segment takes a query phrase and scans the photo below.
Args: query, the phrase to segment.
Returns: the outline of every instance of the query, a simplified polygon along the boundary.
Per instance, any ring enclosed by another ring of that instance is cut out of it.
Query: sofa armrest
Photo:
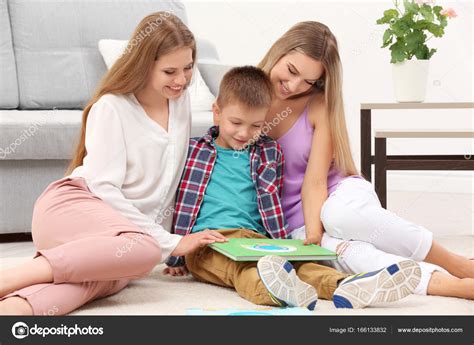
[[[216,60],[202,60],[198,62],[198,67],[201,74],[203,78],[213,95],[217,96],[219,88],[220,82],[227,71],[233,67],[229,65],[225,65]]]

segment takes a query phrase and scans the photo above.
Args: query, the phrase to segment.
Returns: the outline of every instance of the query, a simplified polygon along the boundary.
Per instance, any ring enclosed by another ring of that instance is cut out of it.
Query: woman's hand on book
[[[227,242],[227,238],[220,233],[214,230],[206,230],[196,233],[187,235],[182,238],[174,250],[171,254],[173,256],[183,256],[192,252],[200,247],[217,242]]]
[[[323,232],[316,232],[318,233],[308,235],[304,241],[304,245],[314,244],[320,246],[323,234]]]

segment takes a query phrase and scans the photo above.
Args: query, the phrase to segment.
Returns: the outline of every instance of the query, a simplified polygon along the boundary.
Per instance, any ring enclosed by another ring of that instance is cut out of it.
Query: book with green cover
[[[333,260],[337,259],[337,254],[329,250],[316,245],[304,245],[302,240],[284,239],[236,238],[228,238],[229,241],[224,243],[215,243],[208,245],[213,249],[235,261],[257,261],[262,257],[268,255],[276,255],[281,256],[291,261],[305,261],[328,260]]]

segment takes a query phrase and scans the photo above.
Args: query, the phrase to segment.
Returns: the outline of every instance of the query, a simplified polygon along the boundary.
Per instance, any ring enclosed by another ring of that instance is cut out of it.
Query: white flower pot
[[[397,102],[423,102],[425,98],[429,66],[429,60],[405,60],[404,62],[393,64],[393,78],[395,98]]]

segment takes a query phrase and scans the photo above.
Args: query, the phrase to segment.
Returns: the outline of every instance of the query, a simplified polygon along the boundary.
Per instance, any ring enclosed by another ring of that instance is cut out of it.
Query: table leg
[[[361,147],[361,175],[366,178],[370,183],[372,179],[371,168],[372,164],[371,141],[371,109],[361,109],[360,115]]]
[[[375,189],[381,203],[382,207],[387,208],[387,167],[386,144],[386,138],[375,138]]]

